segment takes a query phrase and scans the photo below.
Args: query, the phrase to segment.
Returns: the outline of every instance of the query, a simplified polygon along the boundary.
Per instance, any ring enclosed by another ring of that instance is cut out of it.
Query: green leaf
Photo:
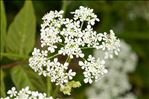
[[[32,3],[30,0],[26,0],[24,6],[21,10],[16,16],[14,20],[10,26],[8,30],[7,41],[7,51],[10,53],[12,53],[24,56],[24,55],[27,56],[32,49],[34,45],[35,41],[35,30],[36,24],[34,11]],[[15,57],[11,58],[14,59],[14,58]]]
[[[2,69],[0,69],[0,95],[1,97],[5,97],[6,96],[5,89],[4,77],[5,77],[4,73]]]
[[[12,80],[15,85],[17,88],[17,89],[21,90],[20,89],[25,87],[28,86],[29,86],[31,90],[35,90],[45,92],[46,90],[46,83],[45,85],[41,77],[42,76],[40,76],[29,68],[29,66],[19,65],[17,66],[16,66],[12,68],[10,73],[11,75]]]
[[[7,26],[6,17],[5,10],[3,0],[1,0],[0,3],[0,14],[1,12],[0,17],[1,19],[0,24],[1,28],[0,26],[0,34],[1,38],[0,43],[0,52],[3,52],[4,50],[5,43],[6,35],[6,24]],[[2,57],[3,56],[0,56],[0,60]]]

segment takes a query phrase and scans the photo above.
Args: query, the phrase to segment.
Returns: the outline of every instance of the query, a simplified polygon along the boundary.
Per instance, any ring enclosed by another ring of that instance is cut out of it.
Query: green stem
[[[83,47],[80,49],[95,49],[92,47]]]
[[[71,61],[71,57],[68,61],[69,64]]]
[[[51,96],[52,84],[51,85],[50,77],[47,77],[47,95],[50,96]]]
[[[21,55],[13,53],[5,53],[1,52],[0,55],[2,56],[11,57],[15,57],[19,58],[28,59],[30,57],[23,55]]]
[[[58,94],[60,87],[57,85],[54,91],[53,95],[53,99],[56,99],[56,97]]]
[[[87,60],[85,58],[81,58],[85,61]]]
[[[72,59],[68,56],[66,60],[66,62],[70,63],[71,60]]]
[[[59,45],[64,46],[64,44],[60,43],[58,43]]]
[[[56,54],[55,54],[52,56],[47,59],[49,59],[53,58],[59,55],[58,53]]]
[[[69,59],[69,55],[66,60],[67,63]]]
[[[69,1],[64,0],[62,1],[62,5],[61,9],[64,11],[63,16],[64,18],[65,14],[68,4]]]
[[[84,22],[84,20],[81,24],[81,29],[82,29]]]

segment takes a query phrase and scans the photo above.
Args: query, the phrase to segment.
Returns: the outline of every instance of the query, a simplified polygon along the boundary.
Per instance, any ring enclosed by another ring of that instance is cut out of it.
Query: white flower
[[[70,69],[67,75],[69,76],[67,77],[71,80],[73,76],[77,75],[76,74],[76,72],[72,72],[72,70]]]
[[[51,97],[46,97],[48,96],[44,93],[40,93],[37,91],[33,91],[29,90],[29,87],[22,88],[21,90],[17,91],[16,90],[15,86],[14,88],[13,86],[11,90],[7,90],[9,91],[7,92],[9,96],[8,96],[5,98],[0,98],[3,99],[12,99],[10,98],[17,99],[53,99],[53,97],[49,96]]]
[[[61,48],[58,53],[61,54],[70,56],[70,58],[74,58],[73,57],[74,54],[77,58],[80,57],[84,57],[84,55],[79,47],[79,45],[78,45],[74,42],[73,41],[68,43],[67,43],[64,48]]]
[[[113,30],[110,30],[110,34],[108,34],[105,32],[102,39],[103,41],[101,46],[100,47],[105,53],[105,57],[106,59],[110,57],[111,58],[113,58],[113,54],[118,55],[118,53],[120,50],[120,40],[116,38],[114,33]]]
[[[11,90],[10,90],[6,93],[10,95],[10,97],[16,96],[17,92],[15,87],[12,87]]]
[[[125,43],[125,42],[121,40],[121,49],[120,47],[121,52],[118,57],[116,57],[110,60],[107,60],[106,64],[108,71],[108,73],[100,80],[96,82],[87,90],[86,94],[88,97],[88,99],[98,98],[101,99],[132,99],[136,99],[136,96],[132,93],[129,92],[131,88],[131,86],[129,82],[128,76],[127,74],[133,71],[135,68],[137,60],[136,54],[133,52],[132,51],[130,46]],[[104,57],[106,55],[101,51],[96,50],[94,53],[94,55],[97,59],[100,55],[100,57]],[[94,59],[89,59],[92,60]]]
[[[65,72],[66,70],[67,72],[68,68],[69,63],[65,62],[64,64],[59,63],[57,58],[55,58],[53,62],[48,61],[47,68],[47,76],[50,76],[51,77],[51,81],[54,82],[56,82],[56,85],[61,85],[62,86],[66,83],[67,83],[69,79],[70,81],[73,77],[73,75],[74,77],[76,73],[74,72],[72,72],[71,68],[68,72],[69,73]]]
[[[99,21],[100,20],[96,17],[98,16],[93,13],[93,9],[88,8],[86,7],[80,6],[80,8],[76,10],[74,11],[76,12],[72,12],[70,13],[74,14],[74,20],[78,20],[78,18],[81,22],[85,21],[89,22],[87,23],[93,25],[95,24],[95,21]]]
[[[91,56],[88,57],[88,59],[84,59],[85,55],[84,50],[90,48],[101,50],[103,50],[106,58],[113,57],[114,54],[118,55],[119,49],[119,41],[112,30],[111,29],[110,34],[96,33],[98,32],[94,31],[92,26],[95,24],[95,21],[99,21],[96,14],[93,13],[93,9],[88,8],[86,7],[80,6],[80,8],[70,13],[74,15],[73,19],[65,18],[63,18],[63,11],[51,11],[48,13],[42,18],[43,22],[41,25],[41,35],[40,33],[41,47],[45,50],[40,50],[36,48],[33,50],[32,55],[29,60],[29,66],[36,72],[40,75],[46,76],[50,77],[51,81],[56,83],[56,85],[58,85],[62,86],[68,82],[73,79],[73,77],[77,74],[71,69],[67,67],[70,65],[70,61],[74,58],[79,58],[84,60],[78,63],[84,71],[84,82],[87,83],[91,83],[95,80],[100,79],[107,71],[104,66],[106,62],[105,58],[100,58],[96,59]],[[57,56],[59,56],[59,55],[67,57],[66,61],[64,62],[59,62],[59,60]],[[88,24],[83,24],[84,22]]]
[[[59,11],[51,11],[45,15],[42,19],[47,22],[52,21],[52,19],[57,18],[62,18],[63,11],[57,12]]]
[[[88,59],[86,59],[88,60],[83,63],[82,61],[79,61],[79,64],[83,70],[85,70],[83,74],[84,74],[85,79],[84,80],[85,83],[91,83],[94,81],[92,80],[96,80],[100,79],[100,77],[106,73],[107,73],[107,70],[104,65],[105,64],[104,60],[100,60],[99,57],[96,62],[95,58],[90,55],[89,55]]]
[[[37,72],[41,73],[39,72],[43,70],[42,67],[45,66],[46,66],[47,62],[46,63],[47,57],[46,59],[47,54],[47,50],[43,51],[41,51],[38,49],[34,48],[34,50],[32,54],[33,55],[29,60],[29,65],[33,70],[34,68],[35,72]]]

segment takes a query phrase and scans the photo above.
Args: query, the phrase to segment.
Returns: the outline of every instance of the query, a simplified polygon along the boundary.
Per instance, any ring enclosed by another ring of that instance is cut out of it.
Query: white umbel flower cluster
[[[105,61],[104,60],[100,60],[99,57],[96,61],[95,58],[93,56],[89,55],[88,59],[83,62],[81,61],[80,60],[79,64],[81,67],[81,68],[85,70],[83,74],[84,74],[85,79],[84,80],[85,83],[89,83],[87,82],[92,83],[93,81],[94,80],[99,80],[103,74],[107,73],[108,72],[107,69],[104,68]]]
[[[99,21],[100,20],[96,17],[98,16],[93,13],[93,9],[88,8],[86,7],[80,6],[80,9],[75,10],[75,12],[71,12],[73,15],[74,13],[74,20],[78,20],[78,18],[81,22],[85,21],[89,22],[87,23],[93,25],[95,24],[95,21]]]
[[[40,93],[37,91],[33,91],[29,90],[29,87],[22,88],[21,90],[17,91],[15,87],[12,87],[11,90],[8,90],[7,94],[10,95],[4,98],[0,98],[1,99],[52,99],[54,98],[50,96],[49,98],[45,93]]]
[[[93,13],[93,9],[87,8],[88,7],[79,6],[81,7],[74,12],[70,12],[74,15],[74,18],[72,19],[67,18],[63,18],[63,11],[51,11],[45,15],[42,19],[43,19],[43,24],[41,24],[41,47],[45,50],[40,50],[36,48],[34,50],[32,54],[33,55],[29,60],[29,66],[41,75],[48,76],[50,77],[51,81],[56,83],[58,85],[62,86],[68,82],[70,80],[77,74],[67,67],[70,65],[70,62],[74,57],[83,59],[83,61],[80,61],[79,64],[85,72],[83,73],[85,77],[84,82],[87,83],[92,83],[93,81],[98,79],[107,72],[104,65],[106,58],[113,57],[114,54],[118,55],[120,44],[119,45],[120,40],[115,37],[114,31],[110,30],[110,34],[104,33],[98,33],[94,31],[92,27],[95,23],[95,21],[99,21],[99,20],[95,14]],[[90,48],[92,48],[100,50],[104,50],[106,57],[102,58],[96,59],[91,60],[91,57],[94,58],[93,56],[89,56],[88,60],[84,58],[85,54],[83,51],[84,50]],[[59,55],[67,57],[66,61],[63,63],[59,63],[60,59],[59,59],[55,57]]]
[[[69,69],[68,72],[64,72],[67,71],[69,63],[65,62],[66,63],[62,64],[58,61],[58,58],[54,58],[53,61],[50,61],[50,59],[46,57],[48,53],[47,53],[48,51],[47,50],[43,51],[39,51],[41,50],[39,49],[34,48],[34,50],[32,54],[33,55],[29,60],[29,64],[34,71],[39,73],[39,75],[48,76],[51,78],[51,82],[56,82],[56,85],[63,85],[63,84],[68,82],[68,78],[69,79],[71,80],[73,76],[75,76],[76,73],[74,71],[73,73],[71,69]]]
[[[137,61],[137,57],[135,53],[132,51],[130,46],[125,43],[125,42],[121,40],[121,52],[118,57],[113,58],[112,60],[108,60],[106,64],[107,64],[108,67],[107,67],[109,71],[101,80],[96,82],[87,90],[86,94],[88,98],[89,99],[136,99],[136,97],[133,93],[129,92],[131,88],[131,86],[129,82],[128,73],[134,71]],[[96,58],[97,57],[104,57],[103,53],[101,51],[97,51],[97,49],[94,54]]]

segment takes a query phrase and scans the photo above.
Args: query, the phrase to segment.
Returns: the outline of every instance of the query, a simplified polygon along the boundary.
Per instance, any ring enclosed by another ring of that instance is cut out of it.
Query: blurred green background
[[[116,34],[120,39],[124,39],[127,43],[131,45],[132,49],[137,53],[138,57],[138,61],[137,66],[135,72],[131,73],[130,76],[130,83],[131,83],[133,87],[133,91],[139,98],[140,99],[149,99],[149,1],[142,1],[144,0],[137,1],[133,0],[123,1],[119,0],[115,1],[104,0],[88,1],[83,0],[77,1],[64,1],[48,0],[44,1],[40,0],[33,0],[33,6],[35,11],[36,19],[36,44],[34,45],[38,46],[39,39],[40,33],[40,25],[42,22],[41,18],[42,18],[44,14],[48,13],[51,10],[60,10],[62,9],[66,11],[65,13],[65,17],[71,17],[69,12],[73,11],[81,6],[85,6],[94,9],[94,11],[98,16],[100,20],[100,22],[95,25],[94,29],[99,32],[107,32],[111,29],[113,29]],[[5,9],[7,21],[7,28],[11,23],[16,15],[20,10],[23,7],[24,1],[18,0],[4,0]],[[4,57],[1,61],[1,68],[3,71],[5,75],[5,77],[4,81],[7,86],[6,89],[7,90],[13,86],[13,82],[11,80],[9,72],[12,67],[15,66],[15,61],[7,58],[8,57]],[[86,85],[84,85],[81,88],[73,91],[73,96],[78,97],[75,99],[79,99],[84,98],[83,91]],[[2,77],[2,72],[1,74],[1,79]],[[25,14],[29,14],[31,13],[27,13]]]

